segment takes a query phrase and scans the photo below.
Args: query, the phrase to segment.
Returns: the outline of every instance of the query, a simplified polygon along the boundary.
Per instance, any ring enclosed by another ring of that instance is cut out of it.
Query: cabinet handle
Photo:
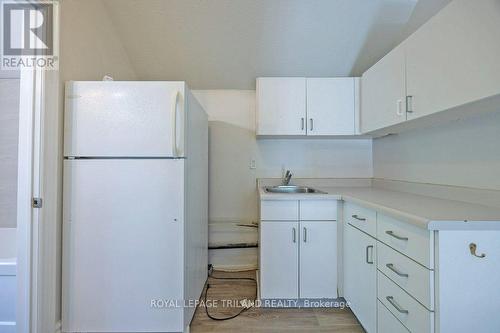
[[[303,132],[305,125],[305,119],[303,116],[301,119],[301,129]]]
[[[479,258],[483,258],[486,257],[486,254],[483,253],[479,255],[476,253],[477,249],[477,245],[475,243],[471,243],[470,242],[469,247],[471,254],[472,255]]]
[[[366,221],[366,218],[361,218],[357,215],[352,215],[353,218],[360,221]]]
[[[393,233],[395,232],[391,231],[386,231],[385,233],[399,240],[407,241],[410,240],[406,237],[399,236]]]
[[[396,112],[397,116],[402,116],[403,114],[402,105],[403,101],[402,99],[398,99],[396,103],[397,103],[397,110]]]
[[[370,245],[366,247],[366,263],[370,264],[374,264],[373,260],[373,256],[372,255],[372,260],[369,260],[369,251],[370,247],[373,251],[374,246],[373,245]]]
[[[394,301],[394,297],[392,296],[387,296],[386,298],[389,303],[399,312],[404,314],[408,314],[409,312],[409,311],[404,309],[398,304]]]
[[[306,243],[307,241],[307,229],[305,226],[303,229],[303,242]]]
[[[406,112],[409,113],[413,113],[413,96],[409,95],[410,96],[406,96]]]
[[[313,131],[314,127],[314,125],[313,118],[310,118],[310,131]]]
[[[294,228],[292,228],[292,239],[293,243],[296,243],[296,229]]]
[[[408,278],[409,276],[409,274],[407,274],[403,273],[396,269],[392,263],[387,263],[389,264],[386,264],[387,269],[388,268],[399,276]]]

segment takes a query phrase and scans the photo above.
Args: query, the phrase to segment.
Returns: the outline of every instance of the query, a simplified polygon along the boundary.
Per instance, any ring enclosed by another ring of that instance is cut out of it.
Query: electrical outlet
[[[255,159],[251,159],[249,167],[251,169],[256,169],[256,163]]]

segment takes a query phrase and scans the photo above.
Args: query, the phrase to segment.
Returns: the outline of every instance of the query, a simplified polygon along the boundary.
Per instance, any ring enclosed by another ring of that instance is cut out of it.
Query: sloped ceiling
[[[315,77],[338,76],[358,76],[377,61],[447,4],[449,0],[192,0],[103,0],[104,4],[129,57],[139,80],[186,80],[193,89],[254,89],[256,76],[306,76]]]

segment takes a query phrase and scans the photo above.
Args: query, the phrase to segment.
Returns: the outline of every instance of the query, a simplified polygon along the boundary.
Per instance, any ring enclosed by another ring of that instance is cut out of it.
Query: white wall
[[[61,15],[61,34],[60,38],[61,50],[61,58],[60,67],[62,80],[101,80],[105,74],[110,74],[117,80],[134,79],[136,76],[122,43],[115,28],[112,23],[102,0],[62,0],[60,9]]]
[[[451,185],[487,189],[500,190],[500,112],[446,124],[436,127],[417,130],[374,140],[373,148],[374,162],[374,177],[382,178],[425,183]]]
[[[18,155],[18,140],[19,118],[19,79],[0,79],[0,228],[6,227],[15,228],[17,224],[17,177]]]
[[[255,140],[255,90],[198,90],[193,92],[209,115],[210,127],[210,171],[209,175],[210,189],[209,216],[211,221],[232,221],[237,220],[250,221],[258,219],[256,183],[257,178],[281,177],[282,167],[292,170],[296,178],[372,178],[372,149],[371,140],[279,139]],[[250,169],[250,163],[253,158],[256,162],[256,169]]]
[[[153,1],[127,0],[105,0],[106,4],[140,78],[152,80],[172,79],[185,80],[195,89],[254,89],[256,76],[306,76],[311,77],[358,76],[408,36],[451,0],[238,0],[175,0]]]

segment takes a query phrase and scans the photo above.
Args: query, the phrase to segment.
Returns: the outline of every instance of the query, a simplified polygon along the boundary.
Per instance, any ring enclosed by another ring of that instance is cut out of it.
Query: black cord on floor
[[[217,321],[223,321],[233,319],[237,317],[252,307],[254,306],[249,307],[245,307],[237,313],[234,315],[227,317],[215,317],[209,313],[208,309],[207,302],[208,289],[210,288],[210,284],[207,279],[207,284],[205,292],[204,301],[205,311],[207,316],[211,319]],[[257,298],[257,283],[256,279],[252,278],[247,278],[243,277],[239,278],[230,278],[216,277],[212,276],[212,270],[209,275],[208,279],[213,278],[211,279],[224,280],[242,280],[251,281],[255,283],[255,296],[253,301],[253,305],[254,304]]]

